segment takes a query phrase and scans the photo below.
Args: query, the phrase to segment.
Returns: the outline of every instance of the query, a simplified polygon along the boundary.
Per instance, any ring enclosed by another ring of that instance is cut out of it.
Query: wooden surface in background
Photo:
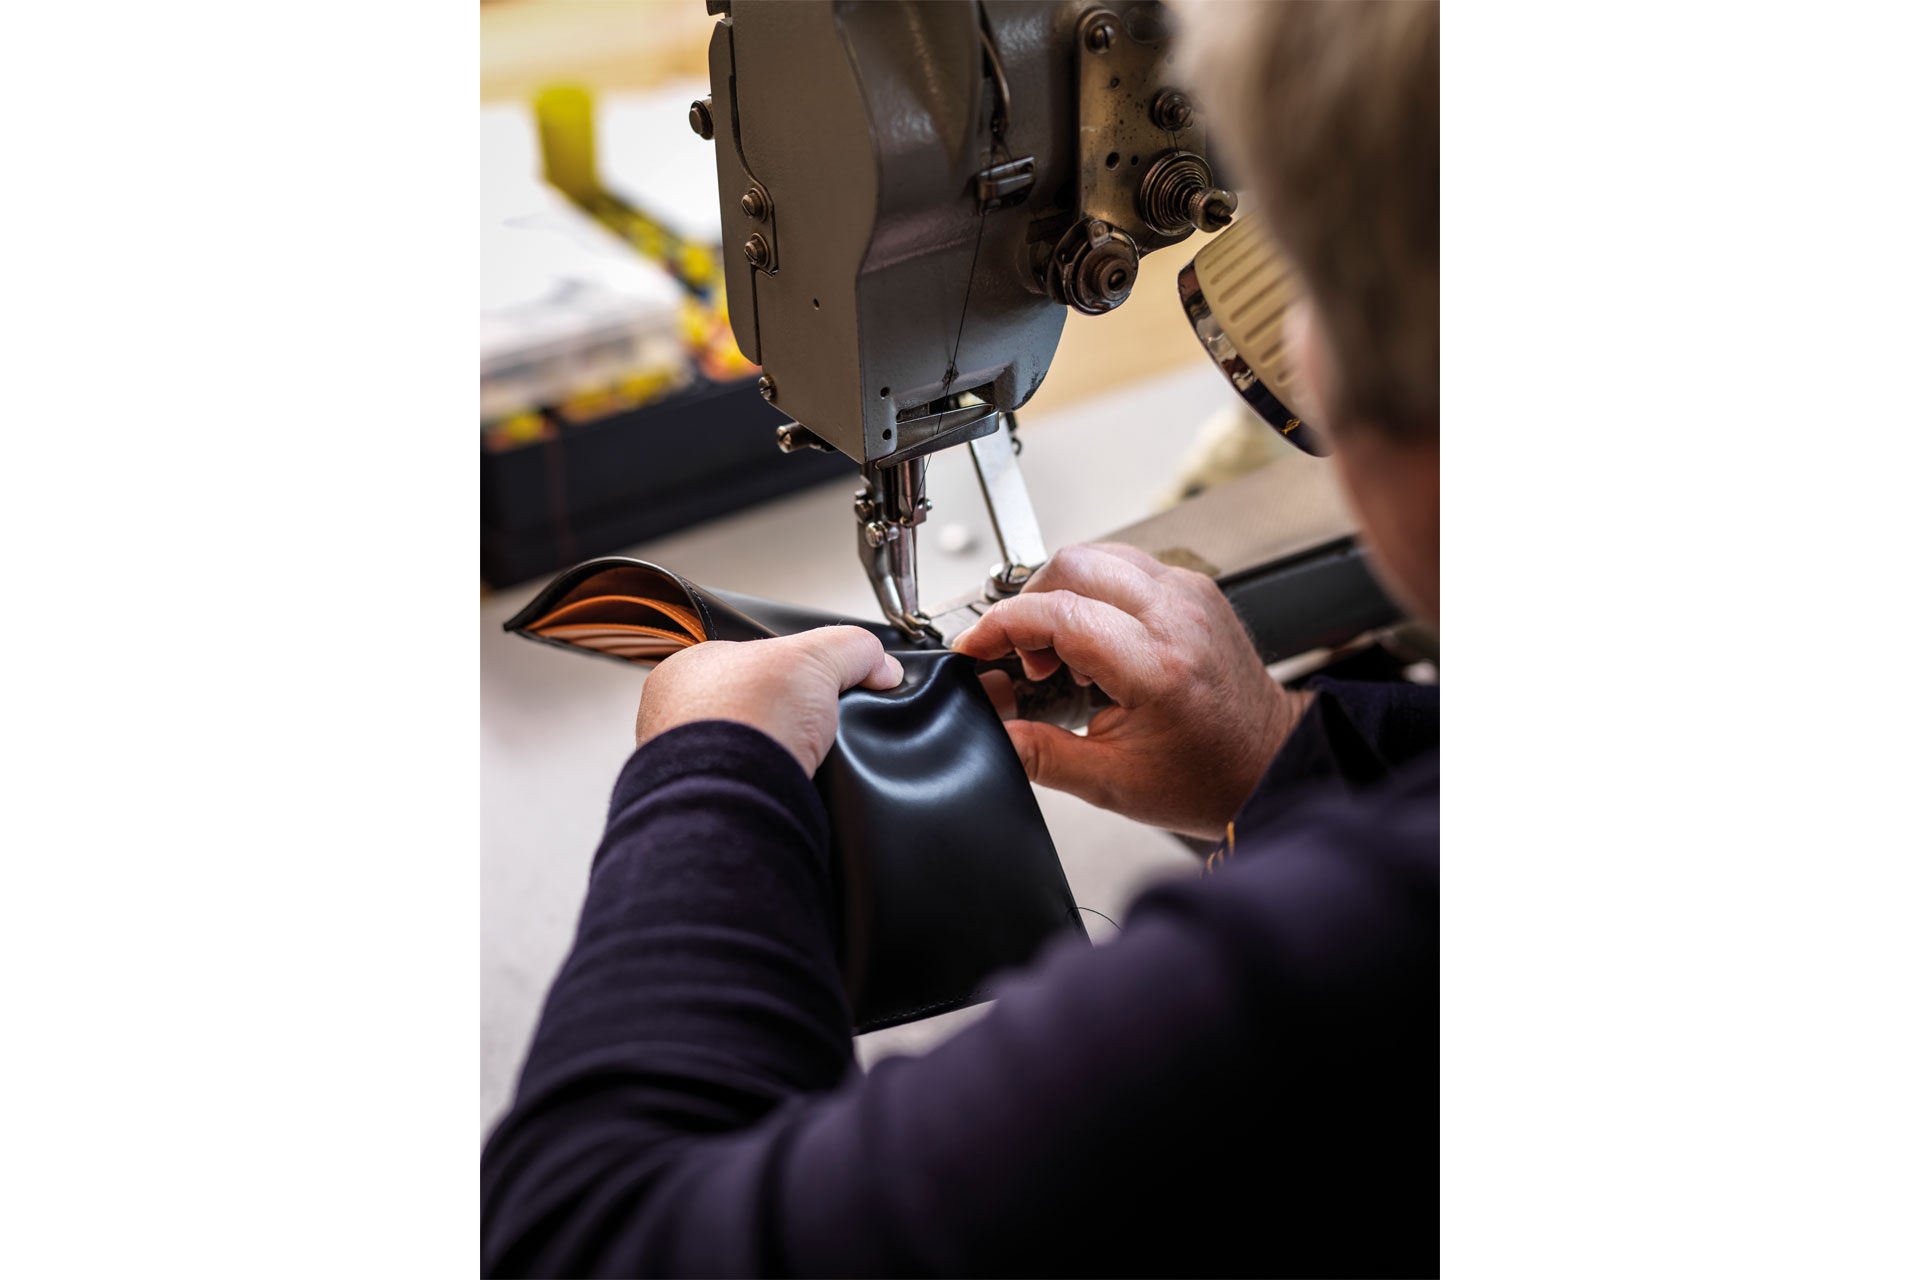
[[[482,101],[525,100],[538,90],[562,80],[583,83],[603,92],[644,91],[674,79],[707,77],[707,46],[716,19],[706,14],[703,0],[498,0],[480,7],[481,37],[480,94]]]
[[[498,0],[482,5],[480,88],[482,101],[525,100],[538,89],[563,80],[582,83],[602,92],[645,91],[675,79],[707,77],[706,52],[714,21],[701,0]],[[1070,313],[1050,373],[1027,408],[1038,413],[1206,358],[1182,312],[1175,291],[1176,276],[1208,237],[1197,235],[1144,258],[1132,296],[1120,308],[1099,318]]]

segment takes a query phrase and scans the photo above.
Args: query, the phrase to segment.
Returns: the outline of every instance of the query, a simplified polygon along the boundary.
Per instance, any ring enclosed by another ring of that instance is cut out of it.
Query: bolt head
[[[747,239],[743,249],[746,258],[753,266],[764,268],[770,260],[770,247],[763,236],[757,233]]]
[[[1210,232],[1222,229],[1230,223],[1237,209],[1237,196],[1229,191],[1216,189],[1205,192],[1198,203],[1197,216],[1193,221],[1200,230]]]
[[[1153,102],[1152,115],[1157,126],[1169,130],[1183,130],[1192,123],[1193,108],[1183,93],[1170,89],[1161,92]]]
[[[757,220],[763,217],[766,212],[766,203],[760,192],[756,189],[750,189],[741,197],[740,206],[743,213],[750,218]]]
[[[699,99],[692,102],[689,112],[689,124],[693,131],[704,140],[712,140],[714,133],[710,99]]]
[[[773,377],[763,374],[758,381],[758,390],[765,400],[772,403],[776,398],[776,387]]]
[[[1088,28],[1086,35],[1087,48],[1095,52],[1105,52],[1112,47],[1115,32],[1112,19],[1102,18]]]

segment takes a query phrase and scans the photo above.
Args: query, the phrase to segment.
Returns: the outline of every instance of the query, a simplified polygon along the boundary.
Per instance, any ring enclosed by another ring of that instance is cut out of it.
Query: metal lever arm
[[[1002,557],[991,573],[986,594],[994,598],[1015,594],[1047,558],[1043,539],[1017,459],[1017,449],[1013,434],[1017,426],[1011,411],[1003,414],[1003,428],[969,443],[972,457]]]

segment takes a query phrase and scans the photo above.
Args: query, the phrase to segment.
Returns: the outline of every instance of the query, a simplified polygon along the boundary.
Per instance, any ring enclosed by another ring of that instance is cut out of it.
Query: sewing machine
[[[726,292],[740,350],[762,367],[761,394],[794,421],[779,432],[781,449],[836,449],[859,463],[865,483],[854,504],[858,550],[886,618],[915,637],[939,636],[918,595],[915,530],[926,519],[925,468],[934,451],[966,445],[978,472],[1002,555],[985,590],[987,599],[1014,592],[1047,555],[1015,457],[1014,415],[1045,379],[1069,309],[1097,316],[1128,302],[1142,256],[1231,222],[1238,199],[1217,180],[1204,120],[1181,85],[1168,10],[1159,3],[1100,4],[1092,0],[908,0],[707,0],[717,20],[709,49],[712,95],[692,104],[691,126],[716,146]],[[1233,344],[1201,332],[1218,361]]]

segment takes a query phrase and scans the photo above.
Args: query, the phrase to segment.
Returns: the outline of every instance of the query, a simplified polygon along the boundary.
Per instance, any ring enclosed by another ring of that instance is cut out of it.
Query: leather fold
[[[967,1006],[987,998],[993,974],[1026,963],[1054,936],[1087,938],[1038,803],[971,659],[944,649],[913,648],[895,627],[699,587],[655,564],[614,556],[586,562],[559,575],[504,627],[547,644],[645,666],[706,640],[750,641],[831,625],[858,625],[877,634],[903,666],[903,682],[893,690],[853,689],[842,695],[837,740],[814,777],[829,814],[832,872],[838,897],[841,970],[856,1032],[866,1032]]]

